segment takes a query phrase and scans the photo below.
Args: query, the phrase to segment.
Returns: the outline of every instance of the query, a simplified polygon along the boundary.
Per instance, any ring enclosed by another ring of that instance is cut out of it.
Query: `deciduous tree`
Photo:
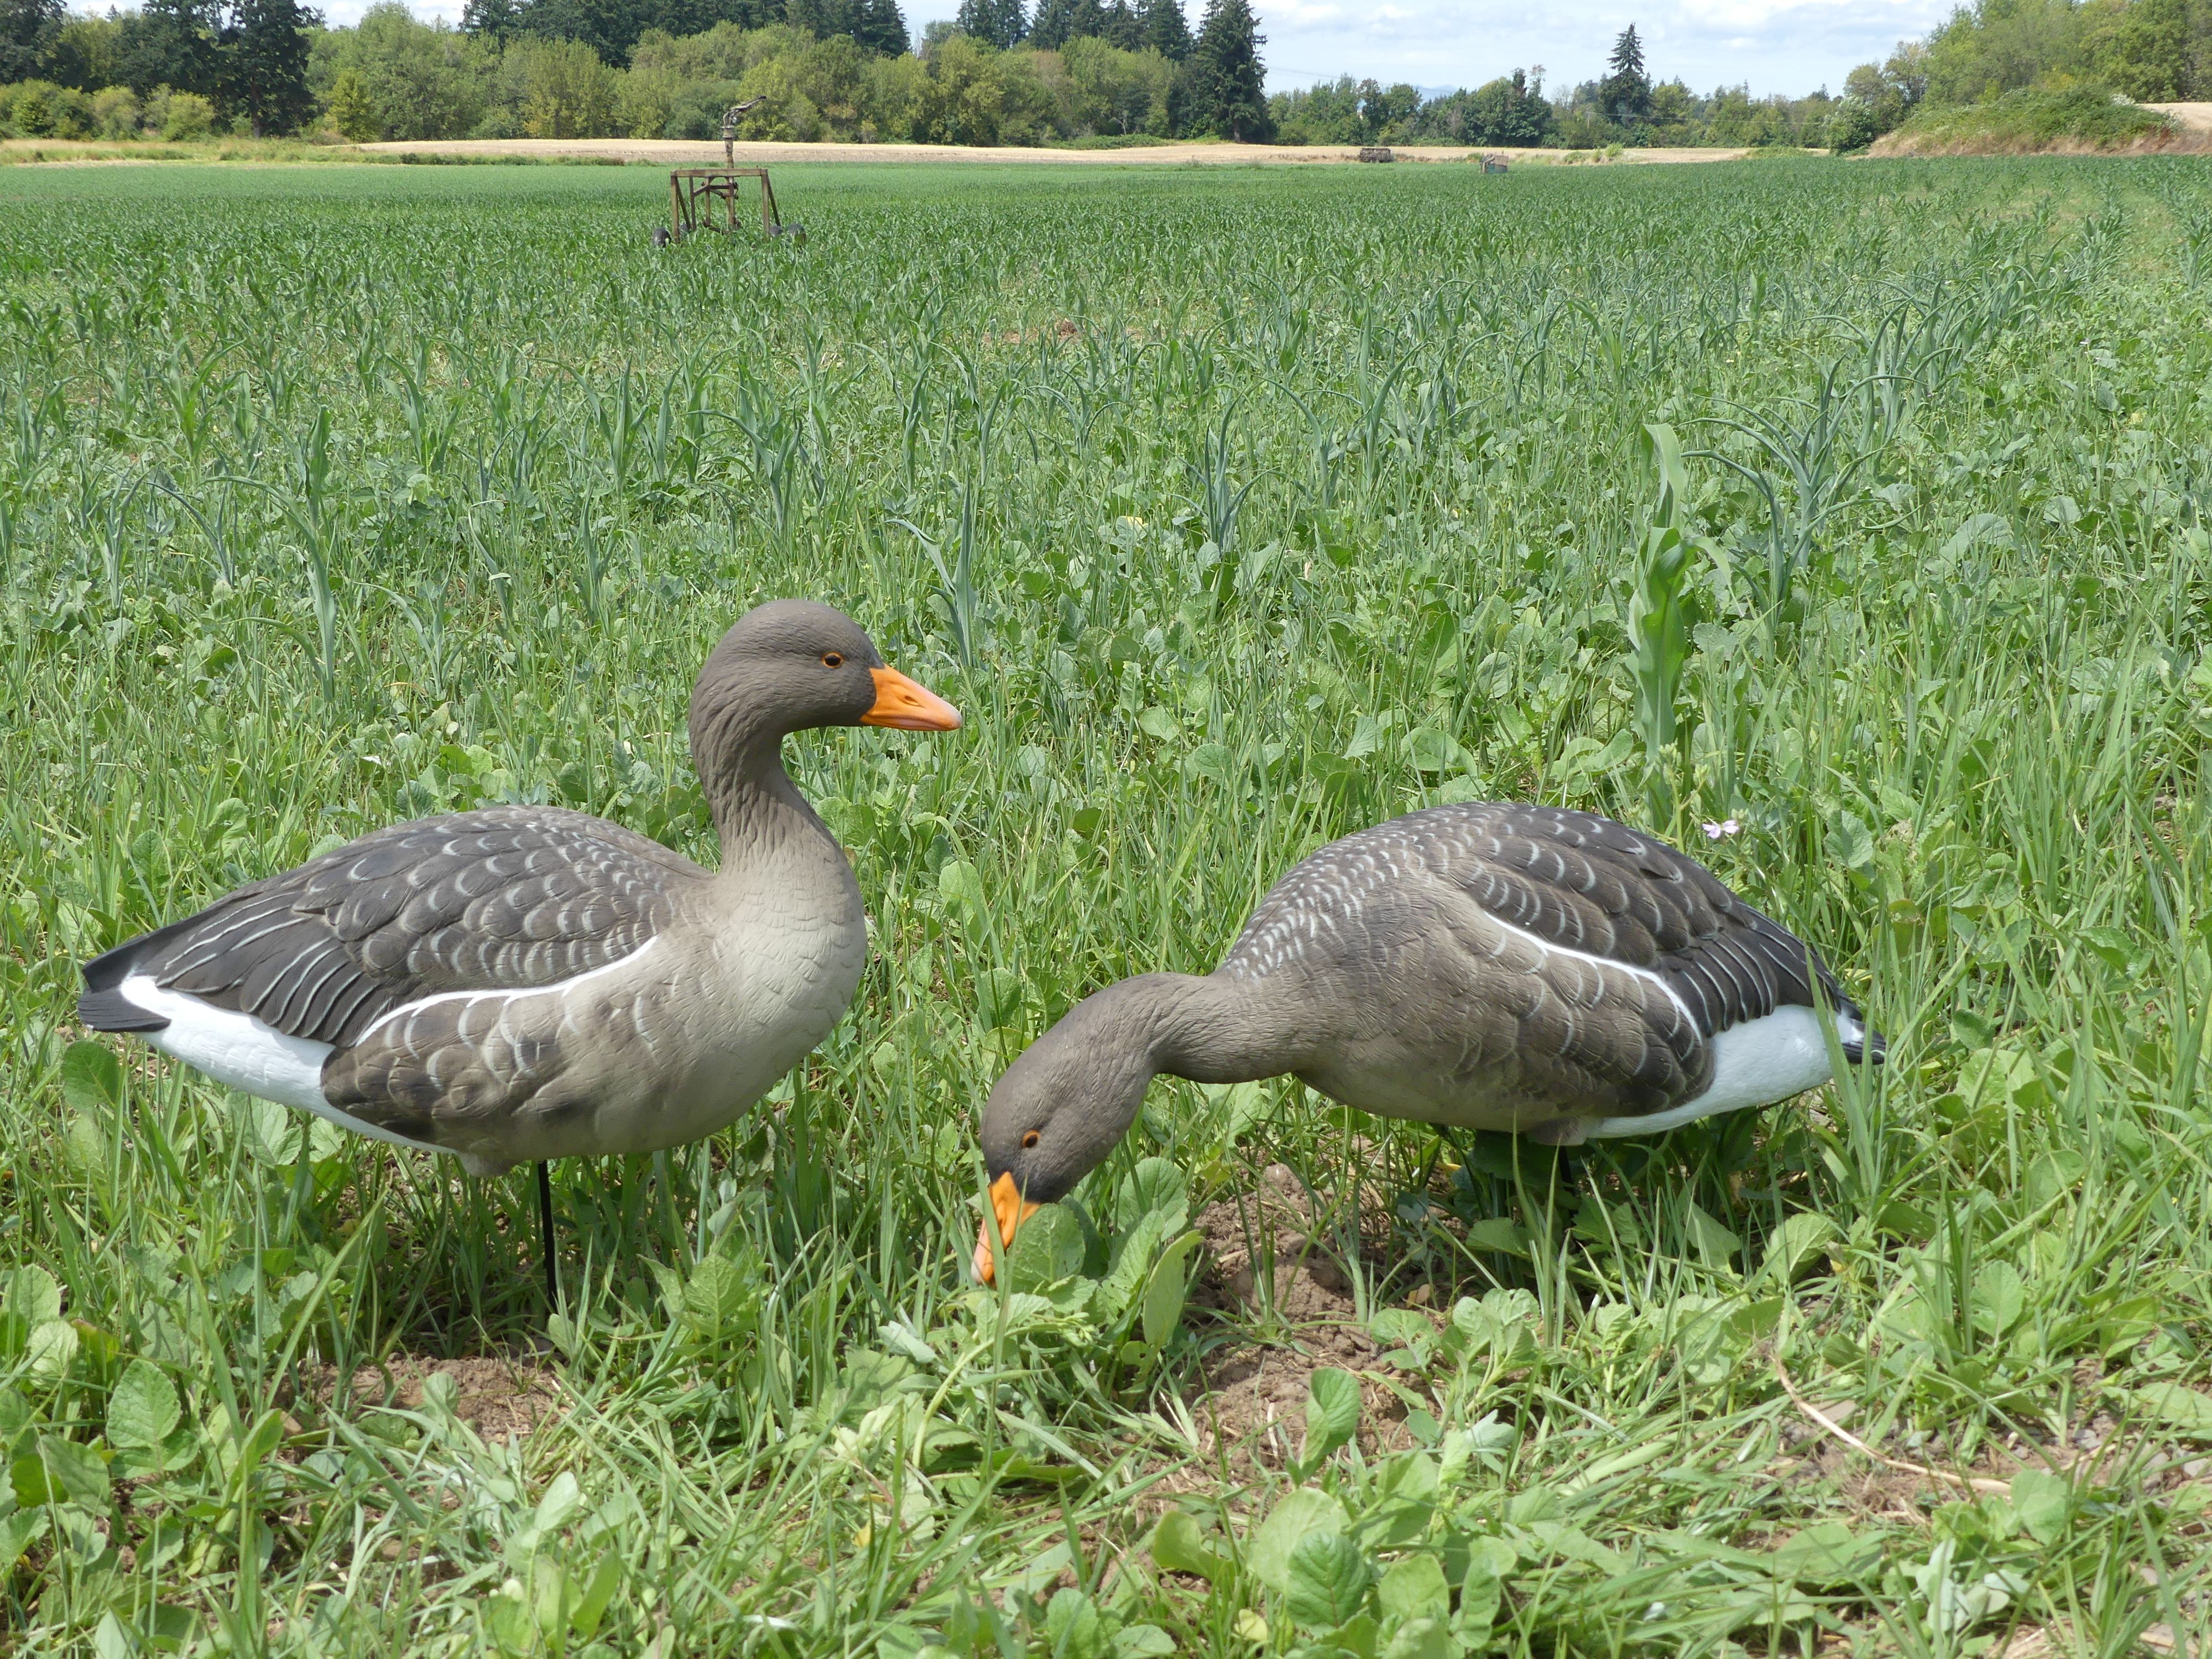
[[[1385,88],[1371,78],[1360,82],[1360,110],[1364,137],[1370,142],[1381,142],[1392,130],[1413,115],[1422,101],[1419,90],[1409,83],[1399,83]]]
[[[0,0],[0,83],[26,81],[43,76],[64,19],[61,0]]]
[[[216,91],[220,56],[220,20],[214,0],[146,0],[140,10],[120,17],[121,37],[118,52],[118,70],[122,81],[143,98],[160,86],[209,97]]]
[[[399,0],[378,0],[353,30],[326,33],[318,48],[318,63],[329,82],[325,110],[332,124],[349,138],[416,140],[467,136],[491,105],[500,59],[485,36],[470,37],[441,23],[418,21]]]

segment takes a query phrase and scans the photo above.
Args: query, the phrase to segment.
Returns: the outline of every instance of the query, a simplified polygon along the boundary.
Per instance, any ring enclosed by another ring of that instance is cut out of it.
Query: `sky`
[[[1613,38],[1632,21],[1644,43],[1647,70],[1655,80],[1684,79],[1698,93],[1747,82],[1754,94],[1806,94],[1824,85],[1837,93],[1851,66],[1884,58],[1900,39],[1923,34],[1949,14],[1954,0],[1557,0],[1543,7],[1489,0],[1260,0],[1271,91],[1301,86],[1346,73],[1438,90],[1474,86],[1517,67],[1544,66],[1546,85],[1556,92],[1601,76]]]
[[[1262,52],[1272,92],[1297,88],[1342,75],[1413,83],[1431,95],[1541,64],[1547,86],[1557,92],[1601,75],[1613,37],[1632,21],[1645,41],[1647,69],[1656,81],[1681,77],[1699,93],[1745,82],[1754,94],[1838,92],[1851,66],[1883,58],[1900,39],[1923,34],[1951,12],[1954,0],[1561,0],[1538,9],[1514,0],[1255,0],[1267,42]],[[959,0],[901,0],[916,35],[928,21],[953,15]],[[322,9],[333,25],[356,21],[367,0],[325,0]],[[416,15],[458,20],[461,0],[412,0]],[[1194,29],[1205,0],[1184,0]]]

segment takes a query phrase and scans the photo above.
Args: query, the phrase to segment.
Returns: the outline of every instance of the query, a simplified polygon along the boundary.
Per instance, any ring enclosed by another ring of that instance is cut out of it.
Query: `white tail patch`
[[[1657,1114],[1600,1120],[1589,1125],[1587,1135],[1600,1138],[1657,1133],[1698,1118],[1786,1099],[1826,1083],[1832,1074],[1817,1013],[1810,1007],[1790,1005],[1765,1016],[1729,1028],[1711,1039],[1716,1060],[1711,1084],[1705,1093],[1683,1105]],[[1864,1036],[1857,1021],[1838,1014],[1838,1035],[1847,1042]]]
[[[153,1046],[227,1085],[249,1095],[310,1111],[347,1131],[394,1145],[425,1150],[438,1150],[353,1117],[333,1106],[323,1095],[319,1074],[333,1045],[281,1033],[255,1016],[214,1006],[190,994],[163,988],[149,975],[126,975],[118,989],[129,1002],[170,1021],[164,1030],[140,1034]]]

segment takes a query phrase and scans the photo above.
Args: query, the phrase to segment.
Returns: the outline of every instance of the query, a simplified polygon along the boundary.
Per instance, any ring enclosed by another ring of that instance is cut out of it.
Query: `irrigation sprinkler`
[[[768,171],[763,167],[740,168],[734,164],[734,146],[738,119],[763,100],[757,97],[729,106],[720,125],[726,160],[722,167],[679,168],[671,171],[671,223],[666,232],[655,231],[655,245],[682,240],[705,228],[733,234],[738,229],[742,180],[753,179],[759,183],[762,231],[770,239],[790,237],[803,244],[805,236],[803,225],[781,222]]]

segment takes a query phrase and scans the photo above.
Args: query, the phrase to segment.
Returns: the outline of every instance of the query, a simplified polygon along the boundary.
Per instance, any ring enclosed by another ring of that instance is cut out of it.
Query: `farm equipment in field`
[[[758,97],[728,107],[720,124],[726,163],[721,167],[678,168],[671,172],[671,223],[667,231],[654,233],[656,244],[681,240],[706,229],[733,234],[738,228],[743,180],[757,180],[763,233],[771,239],[788,237],[803,245],[805,232],[800,223],[781,222],[767,168],[736,167],[734,161],[734,144],[738,120],[763,100]]]

